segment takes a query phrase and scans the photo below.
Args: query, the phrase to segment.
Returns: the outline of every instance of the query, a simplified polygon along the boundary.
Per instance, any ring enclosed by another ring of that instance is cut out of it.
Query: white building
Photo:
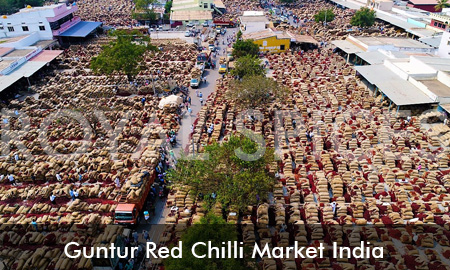
[[[387,98],[399,108],[401,106],[408,106],[429,104],[437,104],[442,105],[450,103],[450,63],[447,59],[430,56],[410,56],[409,58],[395,59],[386,59],[382,64],[378,64],[366,66],[356,66],[355,68],[362,77],[363,77]]]
[[[438,55],[441,57],[446,58],[450,58],[450,32],[444,32],[442,36],[440,46],[439,44]]]
[[[246,34],[263,31],[264,30],[270,27],[270,22],[265,15],[263,11],[244,11],[242,16],[238,17],[241,25],[241,29],[242,33]]]

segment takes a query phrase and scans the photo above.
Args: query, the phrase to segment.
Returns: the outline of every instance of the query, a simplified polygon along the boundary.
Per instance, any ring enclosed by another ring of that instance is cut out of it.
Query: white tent
[[[167,105],[171,106],[173,105],[177,105],[177,106],[181,104],[183,100],[180,96],[172,95],[169,96],[162,99],[161,100],[158,107],[161,109],[162,109]]]

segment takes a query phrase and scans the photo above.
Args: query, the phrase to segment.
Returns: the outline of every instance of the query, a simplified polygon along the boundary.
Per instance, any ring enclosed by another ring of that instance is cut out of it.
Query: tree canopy
[[[153,8],[150,6],[157,2],[156,0],[135,0],[135,3],[136,11],[132,14],[134,19],[141,20],[148,20],[153,21],[158,19],[158,14],[154,12]]]
[[[276,100],[280,100],[284,98],[288,92],[288,89],[284,86],[280,85],[275,81],[273,79],[258,75],[254,76],[245,76],[242,80],[236,80],[231,82],[230,88],[228,92],[228,97],[236,103],[239,107],[247,109],[254,108],[268,104]]]
[[[173,4],[173,1],[167,1],[165,5],[165,13],[170,13],[171,8]]]
[[[252,41],[254,40],[249,39],[247,40],[238,40],[234,43],[233,47],[233,51],[232,53],[235,58],[238,58],[247,55],[251,55],[255,56],[258,55],[259,51],[259,46]]]
[[[259,199],[266,199],[275,182],[275,178],[269,174],[266,168],[269,163],[273,162],[274,158],[274,151],[270,148],[265,148],[253,138],[247,137],[243,136],[231,136],[228,141],[220,144],[214,143],[205,147],[205,153],[209,155],[209,159],[201,160],[179,159],[175,170],[171,170],[168,174],[168,179],[176,184],[180,184],[187,185],[192,188],[193,195],[203,194],[205,201],[211,203],[211,194],[216,193],[216,200],[225,206],[229,205],[238,210],[245,210],[248,205],[252,205],[257,203]],[[252,154],[256,156],[250,161],[242,159],[242,154]]]
[[[369,27],[373,25],[375,21],[376,17],[376,12],[366,7],[362,7],[362,8],[355,12],[355,13],[351,19],[350,23],[354,26],[365,27]]]
[[[330,22],[334,20],[335,16],[335,15],[332,9],[322,9],[324,10],[320,10],[317,14],[314,15],[315,22]]]
[[[266,73],[261,65],[261,61],[258,57],[250,55],[246,55],[237,59],[235,63],[235,67],[232,71],[232,74],[239,77],[239,78],[243,78],[246,76],[262,76]]]
[[[438,0],[437,3],[438,4],[434,7],[435,9],[435,11],[439,11],[443,9],[443,8],[447,8],[450,7],[450,2],[449,4],[448,0]]]
[[[115,72],[126,74],[130,81],[139,71],[139,64],[142,62],[144,53],[150,50],[156,50],[155,46],[151,45],[149,37],[144,35],[137,30],[133,30],[129,31],[125,30],[117,30],[112,33],[116,38],[107,45],[103,46],[103,50],[97,57],[93,57],[91,61],[91,68],[94,72],[108,74]]]
[[[35,6],[41,6],[44,4],[44,0],[0,0],[0,15],[16,13],[19,9],[26,7],[26,5]]]
[[[250,269],[246,259],[236,259],[232,258],[228,259],[207,258],[207,257],[201,259],[193,256],[191,249],[194,244],[200,242],[206,242],[211,241],[212,246],[222,247],[222,242],[233,241],[238,241],[236,226],[229,224],[227,224],[223,218],[214,215],[210,213],[201,218],[200,222],[189,227],[182,235],[180,240],[183,244],[182,249],[183,258],[173,258],[169,257],[164,263],[165,269],[170,270],[193,269],[218,270],[241,270]],[[203,254],[207,254],[207,246],[197,246],[195,250],[199,255]]]

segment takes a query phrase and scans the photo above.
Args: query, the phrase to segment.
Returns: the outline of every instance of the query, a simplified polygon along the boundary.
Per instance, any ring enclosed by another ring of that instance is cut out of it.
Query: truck
[[[142,186],[142,191],[140,194],[140,196],[134,199],[127,199],[127,194],[125,193],[120,195],[119,203],[115,209],[114,218],[114,224],[121,225],[126,225],[131,226],[139,224],[140,218],[140,214],[144,207],[146,202],[147,197],[150,192],[151,188],[156,176],[155,170],[152,175],[148,171],[144,171],[139,181],[138,185]]]
[[[218,26],[231,28],[235,27],[235,23],[233,21],[229,20],[228,21],[226,20],[214,20],[213,22],[216,27]]]
[[[197,65],[201,64],[202,62],[205,66],[205,68],[209,68],[211,65],[211,51],[207,50],[204,50],[198,54],[197,57]]]
[[[204,63],[197,63],[194,70],[193,70],[191,74],[192,76],[190,83],[190,86],[193,88],[198,88],[201,83],[201,78],[204,72]]]

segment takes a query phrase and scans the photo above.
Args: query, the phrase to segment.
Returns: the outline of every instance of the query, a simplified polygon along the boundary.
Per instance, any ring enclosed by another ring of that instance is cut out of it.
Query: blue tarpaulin
[[[59,35],[59,36],[64,37],[85,37],[95,30],[98,27],[102,25],[102,23],[100,22],[80,21],[80,22],[76,24],[70,28]]]

